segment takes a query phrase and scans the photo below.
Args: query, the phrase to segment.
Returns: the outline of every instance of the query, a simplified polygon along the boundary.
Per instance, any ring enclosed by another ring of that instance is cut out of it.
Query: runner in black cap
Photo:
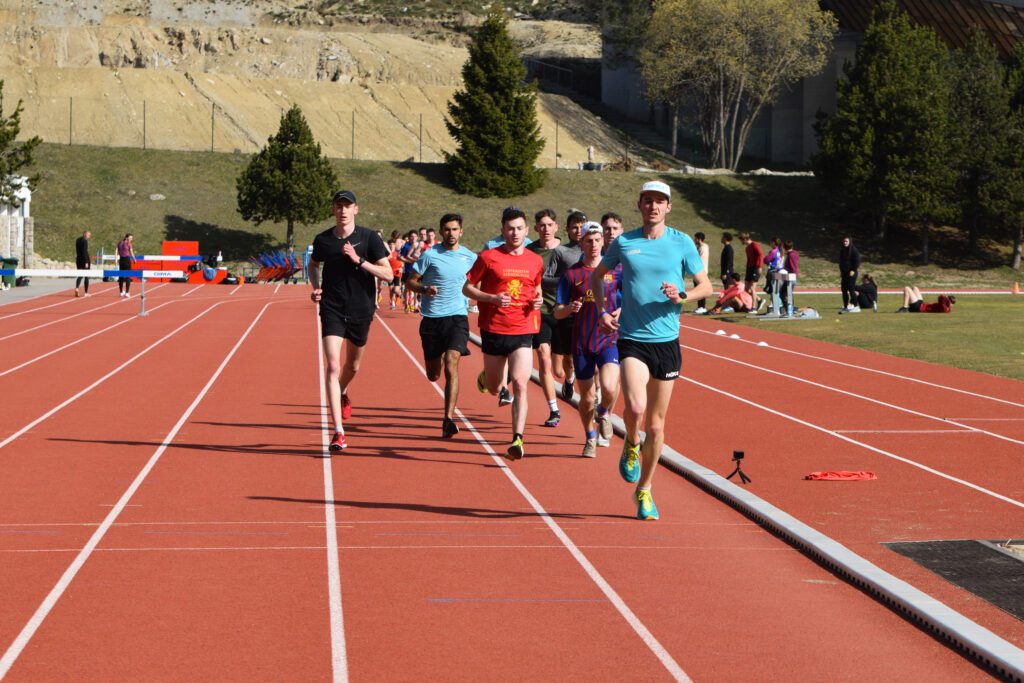
[[[346,391],[359,368],[375,309],[375,278],[391,278],[391,267],[388,261],[389,251],[376,231],[354,224],[359,210],[355,195],[351,191],[343,190],[333,195],[331,207],[336,224],[315,237],[308,272],[313,291],[310,298],[319,304],[319,313],[322,326],[322,342],[327,365],[325,373],[328,400],[334,425],[334,433],[330,446],[330,451],[339,451],[347,447],[342,421],[351,417],[351,402]],[[343,340],[349,340],[344,364],[340,361]],[[319,268],[323,264],[322,283]]]

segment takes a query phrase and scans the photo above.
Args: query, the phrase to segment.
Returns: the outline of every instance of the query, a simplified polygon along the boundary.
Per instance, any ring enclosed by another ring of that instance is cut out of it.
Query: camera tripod
[[[748,484],[753,481],[742,471],[741,465],[745,455],[743,451],[734,451],[732,461],[736,464],[735,469],[725,478],[730,479],[738,474],[741,482],[744,484]]]

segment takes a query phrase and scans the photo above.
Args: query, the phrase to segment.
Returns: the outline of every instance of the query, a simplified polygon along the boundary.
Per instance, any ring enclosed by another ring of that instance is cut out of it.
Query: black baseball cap
[[[348,190],[340,190],[333,195],[332,202],[333,203],[347,202],[353,204],[357,203],[354,193]]]

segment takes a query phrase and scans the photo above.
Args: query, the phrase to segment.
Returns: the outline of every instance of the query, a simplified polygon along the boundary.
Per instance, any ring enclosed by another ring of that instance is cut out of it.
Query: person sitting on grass
[[[861,284],[854,286],[853,291],[855,297],[853,301],[858,309],[871,309],[877,312],[877,302],[878,294],[877,285],[873,278],[870,274],[864,274],[861,280]]]
[[[729,274],[727,286],[720,294],[716,305],[708,311],[709,315],[714,314],[734,312],[734,311],[747,312],[751,309],[752,299],[750,292],[745,289],[744,283],[738,273],[733,272]]]
[[[952,305],[956,303],[956,297],[951,294],[948,295],[944,294],[939,296],[937,303],[925,303],[918,287],[914,286],[912,287],[904,287],[904,299],[903,306],[896,311],[898,313],[950,313]]]

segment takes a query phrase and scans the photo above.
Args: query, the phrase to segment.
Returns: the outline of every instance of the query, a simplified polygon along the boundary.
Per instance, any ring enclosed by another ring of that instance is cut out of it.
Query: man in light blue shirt
[[[655,181],[643,184],[637,205],[644,222],[643,227],[622,234],[612,243],[590,279],[597,310],[604,309],[603,276],[618,265],[622,264],[622,295],[621,312],[618,319],[606,312],[601,315],[601,325],[608,331],[618,331],[618,346],[625,403],[623,417],[626,428],[626,437],[619,465],[619,473],[626,482],[638,484],[634,496],[638,507],[637,518],[656,521],[658,513],[651,494],[652,480],[664,441],[664,424],[675,380],[679,375],[681,360],[679,344],[679,317],[683,302],[711,296],[713,289],[694,242],[688,235],[665,225],[666,216],[671,210],[671,190],[666,183]],[[646,438],[642,446],[639,442],[639,424],[645,424]],[[687,274],[697,283],[692,291],[685,291]]]
[[[468,345],[469,333],[466,299],[462,292],[469,271],[476,259],[476,254],[459,243],[462,233],[462,216],[450,212],[440,219],[441,242],[423,251],[415,264],[406,286],[421,295],[421,314],[420,333],[427,375],[430,381],[437,381],[443,371],[445,378],[444,413],[442,424],[442,436],[447,439],[458,433],[459,429],[454,420],[459,384],[458,368],[462,356],[469,354]]]

